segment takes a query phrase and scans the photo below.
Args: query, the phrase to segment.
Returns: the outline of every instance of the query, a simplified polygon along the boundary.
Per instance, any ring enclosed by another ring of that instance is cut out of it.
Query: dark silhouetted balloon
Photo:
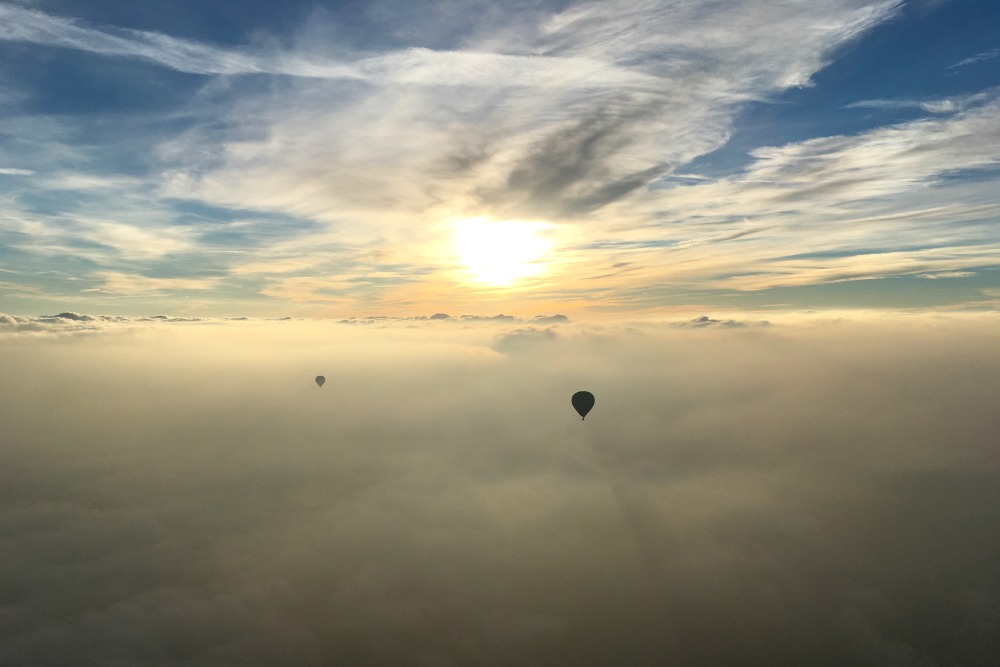
[[[589,391],[579,391],[572,396],[571,401],[574,408],[580,415],[582,420],[591,410],[595,403],[595,397]]]
[[[324,376],[316,376],[315,381],[319,387],[323,386],[326,380]]]

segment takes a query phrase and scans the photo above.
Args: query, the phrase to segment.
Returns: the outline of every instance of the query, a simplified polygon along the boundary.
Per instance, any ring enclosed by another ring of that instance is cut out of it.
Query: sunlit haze
[[[543,225],[517,221],[493,221],[482,219],[469,219],[457,222],[455,232],[455,246],[459,257],[474,281],[496,286],[511,286],[520,279],[536,275],[543,271],[541,260],[551,245],[539,233]]]

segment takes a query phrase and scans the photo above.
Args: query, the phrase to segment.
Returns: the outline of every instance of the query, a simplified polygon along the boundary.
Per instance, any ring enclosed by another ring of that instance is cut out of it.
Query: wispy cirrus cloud
[[[921,275],[921,278],[935,280],[939,279],[962,278],[971,277],[977,275],[975,271],[950,271],[950,272],[927,274]]]
[[[84,51],[108,56],[137,58],[186,73],[213,75],[257,74],[261,73],[311,75],[344,78],[360,78],[349,67],[333,63],[310,67],[307,62],[266,54],[223,49],[158,33],[120,29],[114,31],[89,27],[78,21],[51,15],[40,11],[3,3],[0,7],[0,39]]]
[[[992,181],[992,171],[1000,162],[1000,104],[993,100],[949,117],[914,121],[855,135],[834,136],[753,151],[754,161],[740,174],[715,181],[653,191],[633,203],[632,214],[645,207],[651,227],[622,232],[626,239],[650,238],[655,234],[669,233],[680,242],[645,252],[682,255],[687,261],[662,272],[692,279],[700,273],[745,274],[753,278],[723,278],[724,282],[757,290],[791,281],[808,283],[929,270],[941,272],[995,264],[999,239],[992,221],[1000,211],[1000,203],[983,184]],[[688,241],[706,237],[705,228],[739,246],[738,254],[709,252]],[[825,252],[824,256],[787,262],[788,255]],[[625,204],[612,210],[609,215],[626,215],[630,209]],[[649,262],[666,268],[667,262]]]
[[[169,174],[168,193],[184,193],[229,206],[245,204],[308,216],[392,220],[395,212],[438,215],[491,213],[500,216],[577,218],[633,194],[680,164],[724,144],[738,104],[805,83],[836,47],[892,14],[898,3],[888,2],[860,6],[834,2],[806,11],[753,11],[735,2],[710,15],[688,5],[634,8],[589,4],[543,23],[503,33],[505,52],[531,54],[532,59],[553,63],[562,79],[576,79],[577,58],[606,63],[654,79],[640,83],[619,80],[613,85],[586,76],[588,90],[577,92],[547,86],[544,93],[482,70],[479,84],[445,99],[437,86],[450,78],[458,63],[441,61],[422,69],[424,85],[389,86],[347,91],[338,86],[320,87],[289,82],[275,98],[254,97],[228,110],[226,123],[238,131],[218,138],[196,131],[176,139],[169,153],[189,155],[206,142],[222,142],[223,151],[204,165],[181,164]],[[450,55],[476,65],[495,42],[467,43],[467,51]],[[759,39],[764,33],[781,35],[770,40]]]
[[[845,108],[861,108],[895,110],[900,109],[918,109],[935,114],[945,114],[954,113],[987,101],[996,97],[996,90],[968,95],[926,100],[904,99],[878,99],[862,100],[848,104]]]
[[[152,295],[160,295],[170,291],[210,290],[218,286],[219,278],[203,278],[199,279],[185,278],[157,278],[118,272],[105,271],[98,274],[102,282],[101,287],[91,288],[87,291],[98,291],[103,293],[129,296]]]
[[[746,179],[769,185],[780,199],[803,198],[807,192],[843,192],[847,199],[869,198],[908,190],[914,183],[928,184],[950,172],[985,168],[1000,163],[1000,153],[995,144],[1000,137],[1000,103],[995,95],[989,102],[951,119],[918,121],[875,130],[858,135],[814,139],[781,147],[756,149],[752,154],[757,160],[747,172]]]
[[[11,246],[27,252],[60,256],[70,255],[87,258],[97,263],[112,262],[116,259],[133,260],[148,260],[190,251],[195,248],[191,230],[164,225],[153,225],[148,217],[140,222],[121,222],[111,213],[104,211],[107,218],[94,218],[87,214],[54,216],[24,215],[7,217],[0,232]]]
[[[409,48],[377,56],[338,61],[325,54],[308,54],[259,46],[240,50],[223,48],[153,32],[91,27],[81,22],[7,4],[0,4],[0,39],[89,52],[110,57],[135,58],[181,72],[206,75],[249,75],[260,74],[338,80],[357,80],[377,84],[383,83],[423,85],[476,86],[506,85],[552,87],[592,87],[596,85],[628,84],[654,86],[656,78],[624,68],[620,69],[600,60],[583,58],[551,58],[536,54],[525,55],[468,51],[437,51],[425,48]]]
[[[995,58],[1000,57],[1000,47],[996,47],[979,53],[975,55],[960,61],[950,66],[949,69],[963,67]]]

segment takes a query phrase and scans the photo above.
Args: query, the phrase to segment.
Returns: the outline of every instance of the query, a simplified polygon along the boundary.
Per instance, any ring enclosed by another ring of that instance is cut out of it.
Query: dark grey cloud
[[[721,320],[706,316],[701,316],[691,320],[672,323],[672,326],[682,328],[739,328],[749,326],[768,326],[770,322],[763,320],[747,322],[729,319],[730,320]]]
[[[206,318],[159,315],[146,317],[136,317],[82,314],[73,312],[65,312],[55,315],[29,316],[16,316],[0,313],[0,332],[43,332],[54,333],[93,332],[105,329],[130,325],[140,325],[144,323],[185,323],[210,321]],[[226,318],[245,320],[249,318]]]
[[[556,218],[589,212],[617,200],[650,183],[666,171],[670,165],[657,164],[626,174],[617,173],[608,164],[625,152],[641,135],[635,128],[648,124],[663,108],[666,100],[654,95],[631,94],[622,99],[599,102],[588,100],[587,105],[577,110],[566,125],[550,131],[533,146],[508,173],[505,184],[494,191],[482,193],[484,202],[498,208],[510,208],[523,215],[542,215]]]
[[[55,332],[88,331],[96,330],[101,325],[112,320],[108,318],[99,318],[67,312],[56,315],[46,316],[17,316],[0,313],[0,332],[41,332],[50,331]]]
[[[193,322],[204,321],[206,318],[192,317],[182,317],[162,315],[157,315],[153,316],[136,318],[136,321],[143,322]],[[244,317],[231,317],[222,319],[233,321],[247,320],[250,318]],[[118,321],[129,321],[129,318],[118,318]]]
[[[44,316],[45,319],[62,319],[74,321],[92,321],[94,318],[88,315],[71,312],[65,312],[51,316]]]
[[[559,314],[548,316],[535,316],[531,321],[538,324],[553,324],[569,322],[569,318],[565,315]]]
[[[505,339],[521,345],[517,354],[496,354],[496,327],[405,326],[358,330],[321,322],[221,322],[208,326],[109,327],[87,337],[0,336],[2,436],[0,451],[0,657],[15,665],[410,665],[993,665],[1000,662],[1000,472],[995,461],[1000,369],[995,317],[884,317],[869,321],[712,329],[644,325],[642,332],[563,325],[555,332],[518,323]],[[568,399],[579,388],[594,392],[598,404],[583,423]],[[312,381],[319,371],[328,377],[321,390]]]

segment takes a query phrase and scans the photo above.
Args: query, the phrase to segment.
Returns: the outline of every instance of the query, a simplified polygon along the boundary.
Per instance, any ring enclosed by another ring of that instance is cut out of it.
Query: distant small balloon
[[[315,378],[315,381],[319,387],[323,386],[326,380],[324,376],[320,375]]]
[[[589,413],[594,406],[595,402],[595,398],[592,393],[585,391],[579,391],[572,395],[571,401],[574,408],[580,415],[582,420]]]

